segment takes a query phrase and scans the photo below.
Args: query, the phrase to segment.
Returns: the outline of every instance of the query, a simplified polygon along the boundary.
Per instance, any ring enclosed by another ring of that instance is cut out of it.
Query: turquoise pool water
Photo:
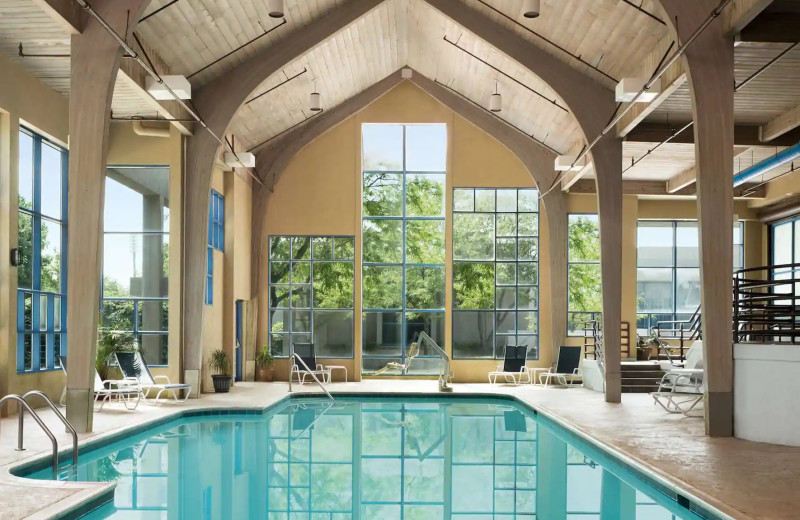
[[[290,400],[261,414],[211,415],[180,419],[82,454],[77,471],[62,470],[60,480],[116,481],[113,501],[85,515],[83,519],[113,519],[428,520],[601,520],[612,519],[663,520],[711,518],[708,513],[697,514],[687,509],[691,504],[561,428],[513,401],[453,397],[444,399],[340,398],[332,405],[326,400],[310,398]],[[52,471],[45,469],[28,476],[43,479],[52,479]]]

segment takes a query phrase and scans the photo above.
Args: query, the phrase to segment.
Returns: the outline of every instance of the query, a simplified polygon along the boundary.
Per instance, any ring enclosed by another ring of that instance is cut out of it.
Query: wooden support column
[[[115,81],[122,53],[120,46],[96,20],[88,19],[83,33],[71,35],[71,71],[69,109],[69,129],[70,139],[68,217],[69,222],[67,292],[68,367],[67,386],[67,418],[79,433],[92,431],[94,373],[99,309],[105,174],[108,143],[109,114]],[[92,6],[119,34],[129,36],[149,0],[96,0]]]
[[[731,175],[733,164],[734,135],[733,106],[734,65],[733,42],[725,33],[721,17],[716,19],[688,49],[684,57],[692,92],[697,180],[697,197],[700,243],[700,264],[703,340],[706,390],[705,403],[706,433],[712,436],[733,436],[732,262],[733,190]],[[718,4],[716,0],[699,0],[695,2],[683,2],[679,0],[659,0],[671,22],[677,18],[677,26],[672,26],[684,42]]]
[[[598,211],[600,238],[601,275],[602,283],[602,313],[605,386],[605,401],[616,403],[621,402],[621,349],[622,265],[622,141],[609,134],[595,146],[592,152],[595,167],[598,198]]]

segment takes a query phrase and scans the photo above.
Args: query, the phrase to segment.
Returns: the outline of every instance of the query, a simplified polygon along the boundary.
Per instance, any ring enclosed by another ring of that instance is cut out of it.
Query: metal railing
[[[450,375],[450,370],[449,365],[450,361],[449,357],[443,349],[425,332],[421,331],[419,334],[417,342],[426,344],[433,349],[436,354],[438,354],[442,362],[440,366],[441,368],[439,375],[439,391],[444,392],[452,392],[452,387],[448,386]]]
[[[800,264],[794,263],[749,268],[735,271],[733,281],[733,341],[737,343],[771,343],[800,344]]]
[[[24,432],[24,425],[23,416],[24,410],[27,410],[49,439],[52,446],[52,467],[54,475],[58,472],[58,444],[56,439],[51,430],[45,424],[40,417],[23,397],[16,394],[10,394],[0,398],[0,410],[6,402],[12,400],[18,402],[20,406],[19,415],[20,417],[18,429],[18,442],[17,451],[25,451],[23,438]],[[77,458],[77,448],[74,453]],[[77,461],[76,457],[74,460]]]
[[[41,397],[49,408],[54,412],[56,416],[64,425],[68,433],[71,433],[73,449],[72,455],[74,467],[78,465],[78,436],[76,431],[69,421],[68,421],[48,396],[39,390],[32,390],[23,395],[21,398],[27,402],[29,397],[36,396]],[[21,408],[19,412],[18,426],[20,438],[20,448],[22,448],[22,436],[24,417],[24,412]]]
[[[314,370],[311,370],[302,358],[296,353],[292,349],[291,356],[295,358],[300,364],[312,377],[317,384],[327,396],[331,401],[335,401],[333,397],[316,375]],[[292,392],[292,386],[293,370],[290,364],[289,383],[289,391]]]
[[[672,362],[672,356],[669,350],[677,348],[679,351],[679,361],[685,361],[685,353],[689,346],[696,340],[702,339],[702,318],[701,305],[699,305],[688,320],[665,320],[657,321],[655,325],[651,327],[651,331],[660,341],[660,348],[666,355],[668,359]],[[662,340],[676,340],[680,343],[677,347],[673,347]]]

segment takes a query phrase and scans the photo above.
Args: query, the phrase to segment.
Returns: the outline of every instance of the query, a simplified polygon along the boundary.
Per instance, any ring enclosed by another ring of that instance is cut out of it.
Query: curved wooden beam
[[[309,123],[281,137],[257,154],[257,167],[264,175],[265,184],[253,194],[252,254],[251,265],[263,265],[267,239],[265,228],[266,210],[272,192],[271,188],[280,178],[293,157],[318,137],[373,102],[401,81],[398,71]],[[496,139],[518,157],[530,173],[537,186],[547,188],[555,178],[553,166],[555,154],[500,119],[414,71],[410,81],[457,114]],[[554,355],[566,336],[566,262],[567,224],[565,199],[562,190],[554,190],[551,195],[543,201],[547,218],[549,241],[550,297],[553,307],[551,313],[552,347]],[[257,268],[251,276],[251,291],[254,298],[259,293],[260,272]]]
[[[727,34],[725,21],[731,14],[725,13],[709,25],[688,48],[682,59],[687,72],[693,100],[696,184],[700,242],[700,265],[703,341],[705,368],[706,397],[705,402],[706,434],[713,436],[733,436],[733,349],[731,333],[732,315],[732,293],[731,289],[732,251],[733,188],[730,175],[733,166],[734,132],[733,103],[734,52],[733,39]],[[676,0],[659,0],[657,4],[665,14],[671,30],[678,41],[686,41],[719,4],[718,0],[698,0],[691,2]]]
[[[263,50],[238,65],[230,71],[197,90],[193,100],[198,112],[217,135],[223,136],[236,112],[246,99],[267,77],[322,43],[366,14],[384,0],[350,0],[319,19],[301,28],[279,43]],[[186,157],[186,187],[184,211],[184,259],[183,326],[184,370],[186,382],[200,387],[203,343],[203,296],[205,284],[209,193],[211,175],[219,144],[207,131],[198,130],[188,143]]]
[[[569,108],[577,120],[586,142],[594,140],[608,123],[615,109],[613,92],[517,34],[462,3],[448,0],[424,0],[443,14],[512,59],[547,83]],[[601,251],[601,267],[605,356],[605,401],[617,402],[621,400],[621,348],[620,325],[621,320],[622,250],[622,178],[621,174],[622,154],[622,142],[610,131],[591,151],[597,182]],[[545,201],[554,194],[555,190],[544,197]]]

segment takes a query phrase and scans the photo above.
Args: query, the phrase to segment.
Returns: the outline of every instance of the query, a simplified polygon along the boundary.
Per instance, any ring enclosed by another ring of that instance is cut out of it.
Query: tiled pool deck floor
[[[536,386],[492,386],[484,384],[456,384],[455,393],[505,394],[512,395],[636,461],[736,519],[800,519],[800,448],[783,447],[732,439],[712,439],[704,436],[702,419],[665,414],[647,394],[624,394],[621,406],[605,403],[601,394],[581,388],[548,388]],[[47,518],[84,500],[108,484],[62,483],[25,481],[8,474],[8,466],[25,459],[34,458],[48,451],[49,442],[32,419],[25,420],[25,452],[16,452],[17,417],[0,420],[0,517],[5,520],[24,518]],[[286,396],[288,389],[286,383],[240,383],[228,394],[209,394],[181,405],[172,403],[156,406],[143,403],[133,412],[126,411],[121,405],[107,405],[102,412],[95,414],[94,433],[82,435],[81,440],[108,435],[127,427],[178,413],[184,409],[214,407],[265,407]],[[358,383],[335,383],[329,386],[332,392],[387,393],[436,393],[436,381],[371,380]],[[57,435],[59,446],[67,446],[72,442],[52,412],[42,411],[41,416]],[[315,388],[305,384],[303,392],[315,392]]]

